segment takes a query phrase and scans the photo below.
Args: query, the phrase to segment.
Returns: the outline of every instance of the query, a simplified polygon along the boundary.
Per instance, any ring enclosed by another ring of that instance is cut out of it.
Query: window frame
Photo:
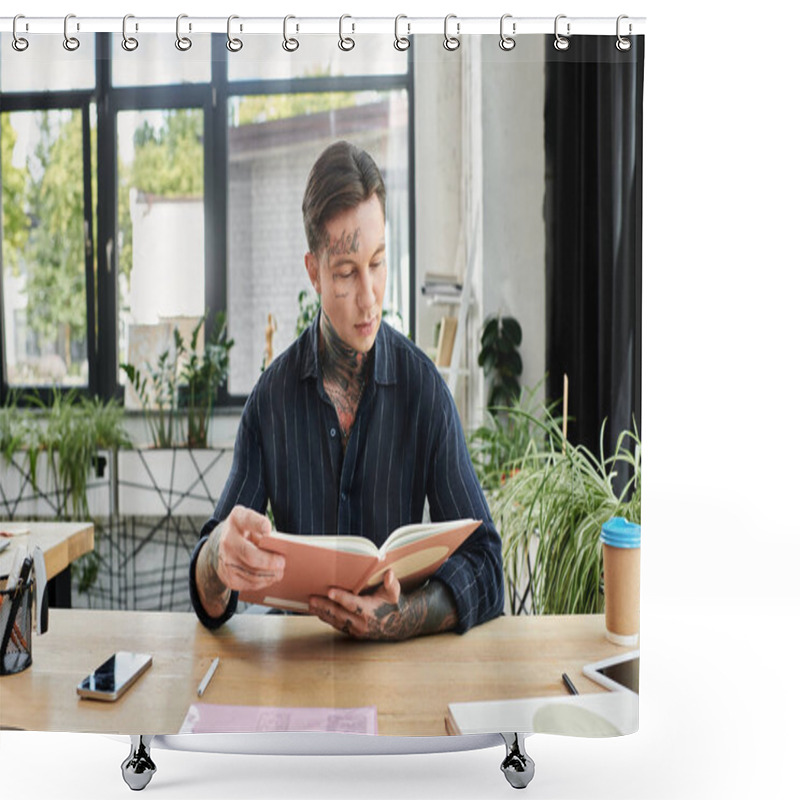
[[[92,187],[91,120],[91,107],[95,102],[94,92],[90,90],[74,90],[76,91],[0,93],[0,114],[6,113],[65,110],[80,110],[82,118],[82,128],[84,249],[84,266],[86,301],[86,334],[88,377],[87,386],[71,387],[25,385],[11,387],[8,382],[5,341],[5,315],[0,313],[0,405],[4,405],[11,394],[18,393],[20,398],[31,397],[47,405],[52,405],[54,394],[72,391],[85,395],[96,394],[98,366],[92,356],[96,348],[97,335],[96,316],[94,259],[95,240]],[[0,280],[0,311],[4,306],[4,281]]]
[[[211,34],[211,82],[152,86],[113,86],[111,73],[113,34],[97,33],[95,41],[95,88],[71,91],[0,92],[0,112],[80,108],[83,114],[84,156],[84,217],[92,246],[85,249],[86,265],[88,386],[78,388],[79,393],[104,399],[123,399],[124,387],[118,383],[118,348],[117,189],[117,116],[119,112],[155,109],[196,108],[203,110],[205,304],[209,312],[206,326],[211,325],[218,311],[227,311],[228,165],[228,100],[234,96],[377,90],[406,90],[408,98],[409,240],[409,319],[412,331],[416,317],[415,242],[415,170],[413,58],[409,49],[406,72],[388,75],[331,76],[307,78],[228,80],[228,60],[236,56],[227,52],[225,34]],[[5,403],[13,391],[21,399],[30,394],[49,406],[60,387],[8,386],[5,345],[5,320],[0,318],[0,405]],[[92,103],[96,109],[96,144],[97,198],[92,197],[92,172],[90,114]],[[247,395],[229,393],[227,384],[218,390],[217,407],[243,406]],[[0,310],[3,302],[3,283],[0,279]],[[105,244],[113,244],[110,262]]]

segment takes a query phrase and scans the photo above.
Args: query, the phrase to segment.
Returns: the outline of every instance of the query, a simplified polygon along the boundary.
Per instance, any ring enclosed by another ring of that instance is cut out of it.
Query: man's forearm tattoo
[[[208,612],[213,616],[220,616],[227,606],[230,596],[230,590],[220,579],[217,572],[219,561],[219,538],[212,533],[202,549],[197,565],[196,580],[201,599]]]
[[[387,603],[377,609],[369,624],[371,637],[401,640],[416,636],[441,632],[452,629],[458,622],[457,609],[449,591],[441,582],[433,580],[408,596],[402,597],[399,606]]]

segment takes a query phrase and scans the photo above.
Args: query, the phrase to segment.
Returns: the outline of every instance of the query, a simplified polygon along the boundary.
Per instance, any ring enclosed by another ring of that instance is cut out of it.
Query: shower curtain
[[[243,408],[251,391],[317,320],[319,301],[303,262],[308,248],[301,207],[309,171],[326,146],[344,139],[371,154],[385,183],[385,289],[380,327],[393,330],[452,405],[455,438],[486,506],[499,577],[494,607],[471,624],[399,643],[359,642],[326,625],[243,602],[184,672],[194,682],[206,672],[214,644],[224,651],[207,696],[187,694],[177,715],[157,731],[130,730],[79,707],[81,731],[145,733],[319,730],[417,736],[516,731],[598,736],[629,734],[638,728],[638,688],[600,685],[581,668],[630,651],[604,639],[606,595],[600,528],[612,516],[640,523],[642,117],[644,36],[611,19],[602,35],[580,33],[580,22],[556,19],[553,32],[526,33],[523,22],[504,17],[495,33],[470,33],[469,21],[450,18],[418,31],[398,17],[391,33],[365,33],[346,18],[329,20],[326,32],[307,33],[302,21],[287,16],[280,32],[256,33],[233,17],[211,34],[179,17],[174,33],[150,31],[131,16],[114,31],[92,33],[67,18],[63,33],[38,33],[21,18],[0,39],[0,145],[2,149],[2,278],[0,282],[0,403],[4,419],[0,524],[72,516],[71,505],[46,510],[44,484],[28,472],[13,439],[30,421],[28,408],[41,404],[39,424],[57,409],[93,400],[125,410],[124,429],[133,449],[114,450],[111,474],[80,510],[96,524],[94,552],[72,566],[71,609],[52,609],[49,633],[35,639],[28,671],[1,680],[21,687],[53,663],[50,648],[68,647],[66,692],[104,659],[57,638],[60,621],[81,627],[81,614],[114,612],[112,628],[133,612],[151,613],[154,628],[182,613],[182,630],[210,637],[190,612],[191,554],[225,487]],[[223,362],[206,449],[222,453],[220,464],[187,446],[187,375],[193,359]],[[162,639],[144,634],[126,648],[154,653],[153,665],[114,708],[154,702],[147,686],[168,687]],[[290,674],[281,672],[277,687],[264,678],[284,656],[299,666],[321,659],[305,694],[294,685],[281,703],[273,699]],[[70,715],[36,714],[7,705],[0,725],[58,731]],[[443,506],[432,495],[452,487],[430,485],[426,503],[401,522],[435,522]],[[417,676],[387,701],[395,657]],[[411,684],[428,696],[426,714],[402,716]],[[226,671],[245,682],[256,663],[262,675],[251,694],[226,684]],[[285,533],[388,535],[386,530],[289,530]],[[171,441],[159,441],[152,431],[159,418],[175,421]],[[473,564],[489,550],[470,555],[467,584],[486,575]],[[558,476],[591,494],[583,507]],[[154,472],[160,451],[170,452],[164,478]],[[123,472],[132,453],[148,476]],[[176,489],[175,472],[192,469],[192,481]]]

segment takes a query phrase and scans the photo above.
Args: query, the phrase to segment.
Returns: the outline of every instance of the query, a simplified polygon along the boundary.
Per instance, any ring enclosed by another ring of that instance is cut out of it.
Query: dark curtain
[[[641,254],[642,202],[642,109],[644,37],[631,37],[632,47],[628,52],[618,52],[613,36],[575,36],[564,53],[547,46],[545,122],[546,156],[546,341],[547,397],[552,401],[563,399],[563,375],[568,374],[569,441],[586,446],[599,457],[601,425],[607,419],[604,443],[606,456],[611,452],[621,431],[636,425],[641,436]]]

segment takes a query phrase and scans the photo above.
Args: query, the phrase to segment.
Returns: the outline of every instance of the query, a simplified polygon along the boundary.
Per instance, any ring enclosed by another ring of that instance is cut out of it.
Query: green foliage
[[[13,112],[31,116],[38,135],[34,152],[27,156],[25,169],[13,167],[12,158],[16,137],[9,114],[2,114],[3,188],[3,258],[17,275],[24,266],[28,325],[45,340],[53,342],[63,335],[65,342],[64,355],[68,370],[73,374],[79,368],[70,364],[72,340],[84,340],[86,336],[86,294],[84,236],[83,137],[82,116],[79,110],[62,111]]]
[[[267,95],[253,95],[242,97],[235,107],[235,114],[231,114],[230,125],[241,126],[263,123],[280,119],[286,119],[348,107],[356,105],[356,92],[330,92],[328,93],[310,93]],[[317,71],[311,78],[330,75],[330,68],[323,72]]]
[[[0,411],[0,452],[6,463],[11,463],[14,453],[23,452],[27,454],[29,476],[35,492],[42,492],[38,481],[37,468],[40,454],[44,453],[54,489],[56,520],[86,519],[90,516],[87,493],[90,470],[97,464],[100,450],[114,450],[131,445],[124,424],[124,411],[116,400],[104,401],[79,397],[74,389],[65,394],[55,392],[52,405],[48,408],[32,394],[26,398],[32,407],[17,405],[18,396],[14,395]],[[96,580],[99,566],[99,556],[93,552],[80,558],[75,564],[79,592],[87,591]]]
[[[154,448],[171,448],[177,438],[178,359],[183,349],[183,341],[176,327],[173,331],[173,347],[165,350],[159,354],[155,366],[147,361],[144,366],[147,374],[143,374],[135,365],[127,363],[120,364],[141,403]]]
[[[29,220],[25,211],[26,177],[24,170],[14,166],[12,160],[17,137],[12,125],[9,113],[1,113],[0,118],[0,173],[2,177],[2,262],[14,275],[18,274],[20,254],[25,249],[29,234]]]
[[[203,193],[203,115],[201,109],[177,109],[164,112],[164,125],[156,130],[146,119],[134,134],[134,158],[130,175],[130,185],[141,191],[165,197],[201,197]]]
[[[481,348],[478,358],[478,365],[483,368],[485,376],[490,379],[488,405],[491,413],[496,413],[494,409],[501,406],[511,406],[521,395],[521,388],[518,378],[522,372],[522,362],[518,349],[522,339],[521,327],[515,318],[508,316],[502,317],[498,315],[486,319],[481,338]]]
[[[624,431],[619,435],[613,454],[604,457],[602,447],[605,425],[600,434],[601,457],[597,458],[586,447],[573,445],[564,438],[561,420],[542,406],[535,415],[523,408],[507,408],[508,417],[533,430],[523,455],[516,452],[511,460],[495,467],[508,475],[490,495],[492,511],[503,538],[504,562],[510,596],[522,603],[526,591],[530,593],[534,613],[547,614],[600,613],[604,606],[601,584],[602,552],[599,539],[602,524],[612,517],[621,516],[635,522],[641,521],[641,476],[640,441],[636,429]],[[631,476],[619,493],[615,492],[614,482],[622,465],[629,467]],[[529,584],[520,591],[520,580]]]
[[[542,402],[539,396],[544,384],[544,379],[532,389],[524,388],[518,398],[514,399],[509,406],[498,406],[491,408],[484,424],[470,434],[468,441],[471,458],[481,485],[487,491],[497,490],[519,469],[534,439],[540,448],[543,443],[544,434],[535,418],[541,415]],[[553,404],[546,409],[550,414],[557,406]]]
[[[321,302],[318,294],[304,289],[299,292],[298,299],[299,311],[296,326],[296,336],[300,336],[302,333],[314,319],[320,307]]]
[[[185,409],[187,424],[186,445],[192,448],[207,447],[208,425],[212,415],[217,389],[227,378],[229,370],[229,352],[235,342],[227,337],[226,314],[220,311],[216,316],[213,330],[201,353],[198,348],[199,336],[205,322],[205,317],[200,319],[192,332],[188,348],[177,327],[173,328],[173,344],[159,355],[155,366],[146,361],[144,375],[134,364],[120,364],[141,402],[154,448],[170,448],[178,445],[182,438],[179,428],[178,408]]]
[[[47,407],[33,394],[25,398],[31,407],[18,406],[16,396],[0,410],[0,451],[4,460],[9,464],[15,452],[26,452],[28,459],[28,470],[34,490],[39,490],[37,465],[39,454],[45,453],[54,488],[58,519],[85,518],[89,516],[88,502],[86,493],[90,469],[96,461],[99,450],[112,450],[131,445],[123,421],[123,410],[116,400],[105,401],[80,397],[74,389],[66,393],[54,392],[52,405]]]
[[[187,445],[191,448],[207,448],[208,427],[211,417],[218,387],[225,383],[229,370],[229,353],[235,341],[227,338],[226,316],[224,312],[218,312],[210,338],[206,342],[201,356],[197,348],[199,333],[205,322],[205,318],[201,319],[192,331],[188,355],[181,371],[181,378],[186,383]]]
[[[203,151],[203,114],[201,109],[175,109],[164,111],[164,125],[157,130],[146,119],[134,132],[134,157],[131,164],[118,163],[118,235],[119,239],[118,270],[121,275],[130,276],[133,263],[132,238],[132,224],[130,212],[130,193],[134,190],[163,197],[202,197],[204,192]]]

